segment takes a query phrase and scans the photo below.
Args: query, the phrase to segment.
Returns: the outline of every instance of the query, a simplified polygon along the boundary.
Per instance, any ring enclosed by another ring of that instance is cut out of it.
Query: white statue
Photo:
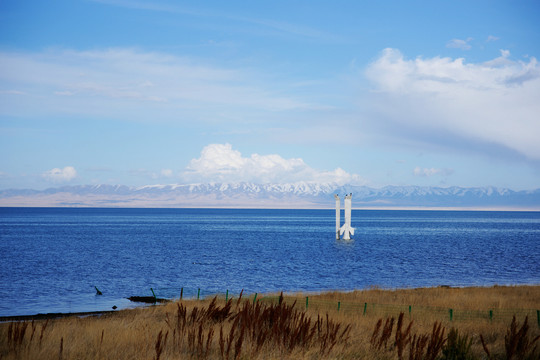
[[[345,196],[344,205],[345,203],[345,221],[342,227],[339,226],[340,222],[340,203],[338,195],[334,195],[336,200],[336,239],[340,239],[340,236],[342,236],[343,240],[351,240],[350,236],[354,234],[354,229],[351,225],[351,217],[352,197],[352,193]]]
[[[336,240],[339,240],[340,238],[340,200],[338,195],[334,195],[336,202]]]

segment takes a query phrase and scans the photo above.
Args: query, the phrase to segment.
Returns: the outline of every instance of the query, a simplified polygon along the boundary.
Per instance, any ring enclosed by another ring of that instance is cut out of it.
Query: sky
[[[521,190],[540,189],[540,13],[540,1],[282,1],[260,2],[234,1],[58,0],[42,1],[0,0],[0,189],[34,189],[83,184],[116,184],[129,185],[248,181],[262,183],[313,182],[364,185],[377,188],[389,185],[450,186],[472,187],[491,186]]]

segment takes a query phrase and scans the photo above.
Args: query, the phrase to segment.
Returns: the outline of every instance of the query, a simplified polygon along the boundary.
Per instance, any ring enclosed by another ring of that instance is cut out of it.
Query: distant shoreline
[[[238,183],[213,183],[148,185],[136,187],[121,185],[72,185],[40,190],[24,189],[0,189],[0,206],[22,207],[85,207],[154,208],[220,208],[291,209],[331,209],[334,205],[334,194],[352,194],[352,209],[379,210],[413,210],[540,211],[540,189],[524,190],[515,190],[490,186],[478,187],[467,187],[451,186],[447,187],[425,186],[386,186],[379,188],[347,184],[341,186],[335,183],[268,183],[264,184],[242,182]]]
[[[33,208],[40,209],[172,209],[198,209],[249,210],[336,210],[332,207],[258,207],[236,206],[144,206],[111,206],[77,205],[38,205],[34,204],[22,205],[13,205],[3,203],[0,199],[0,209],[23,208],[29,209]],[[525,207],[419,207],[361,207],[353,206],[351,210],[360,211],[450,211],[473,212],[540,212],[540,207],[533,207],[529,208]]]

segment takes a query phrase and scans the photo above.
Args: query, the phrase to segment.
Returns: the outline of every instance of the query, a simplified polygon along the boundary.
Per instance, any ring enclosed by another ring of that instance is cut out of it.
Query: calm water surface
[[[353,242],[335,241],[335,210],[243,210],[221,209],[79,209],[47,208],[0,208],[0,316],[61,312],[108,310],[114,305],[120,308],[131,306],[125,298],[134,295],[151,295],[151,287],[159,297],[179,297],[181,287],[185,296],[196,296],[199,287],[203,296],[229,291],[236,294],[242,289],[247,292],[349,290],[376,285],[384,287],[456,286],[506,284],[540,284],[540,212],[394,211],[352,211],[352,222],[356,230]],[[105,295],[96,297],[94,286],[98,287]]]

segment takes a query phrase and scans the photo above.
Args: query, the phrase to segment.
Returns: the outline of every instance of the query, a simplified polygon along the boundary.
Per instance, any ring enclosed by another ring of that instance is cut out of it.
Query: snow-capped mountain
[[[286,184],[259,184],[243,182],[241,183],[214,183],[153,185],[130,187],[122,185],[90,185],[68,186],[38,190],[17,190],[13,189],[0,191],[0,206],[69,206],[118,207],[235,207],[258,208],[330,208],[334,206],[333,194],[343,195],[353,192],[353,208],[457,208],[516,209],[529,209],[540,210],[540,189],[529,191],[515,191],[503,188],[487,187],[468,188],[455,187],[388,186],[381,188],[372,188],[364,186],[321,184],[302,182]]]

